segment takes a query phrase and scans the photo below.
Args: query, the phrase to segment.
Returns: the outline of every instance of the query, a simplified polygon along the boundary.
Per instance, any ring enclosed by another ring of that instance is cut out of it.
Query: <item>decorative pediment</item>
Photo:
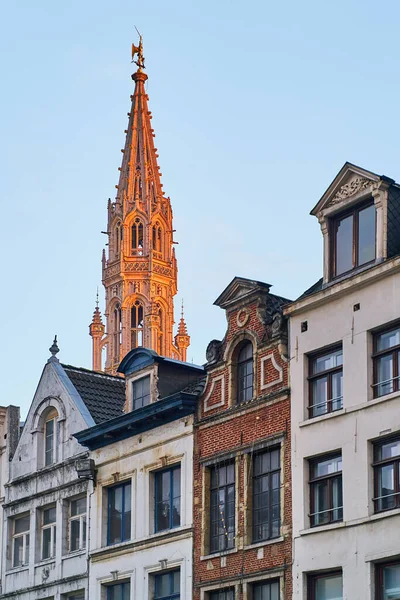
[[[222,293],[215,301],[214,304],[225,309],[230,307],[238,302],[242,303],[245,299],[257,294],[263,293],[264,294],[268,293],[270,289],[270,284],[238,277],[235,277]]]
[[[366,192],[371,191],[375,183],[379,181],[381,177],[374,173],[365,170],[350,163],[345,164],[314,208],[310,213],[319,217],[324,210],[341,204],[345,205],[350,201],[362,195]]]

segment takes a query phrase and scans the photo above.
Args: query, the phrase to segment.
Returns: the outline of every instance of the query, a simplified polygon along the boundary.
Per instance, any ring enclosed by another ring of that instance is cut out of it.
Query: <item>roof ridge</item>
[[[71,365],[60,363],[63,368],[66,369],[72,370],[89,374],[103,378],[104,378],[121,381],[123,383],[125,383],[125,379],[119,376],[117,376],[89,369],[82,367],[78,367]]]

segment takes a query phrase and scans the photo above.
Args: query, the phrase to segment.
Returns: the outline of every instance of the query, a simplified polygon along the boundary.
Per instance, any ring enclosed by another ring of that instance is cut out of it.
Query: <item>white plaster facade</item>
[[[343,600],[371,600],[379,597],[375,588],[375,570],[379,562],[398,558],[400,554],[400,508],[375,514],[374,499],[373,443],[400,431],[400,392],[392,393],[374,399],[373,381],[372,338],[375,329],[400,320],[400,257],[388,259],[383,251],[387,213],[383,214],[382,201],[377,206],[377,259],[374,265],[336,281],[329,282],[329,254],[331,246],[323,206],[317,206],[325,241],[324,284],[321,289],[293,303],[286,311],[290,318],[290,362],[292,445],[292,478],[294,557],[293,570],[293,599],[306,600],[311,597],[307,591],[309,574],[342,569],[343,581]],[[310,527],[309,459],[335,451],[342,452],[343,521],[315,527]],[[308,363],[310,354],[341,342],[343,350],[343,409],[309,419]],[[342,178],[329,191],[327,202],[337,210],[341,209],[341,191],[347,180]],[[372,191],[366,183],[360,193],[342,193],[345,202],[356,201]],[[372,189],[388,187],[380,183]]]
[[[153,580],[154,575],[170,570],[180,569],[180,598],[190,599],[192,594],[192,553],[193,449],[193,414],[146,432],[112,444],[92,452],[97,471],[97,485],[92,499],[90,553],[91,558],[90,575],[90,598],[101,600],[106,597],[106,585],[120,581],[130,581],[130,596],[132,600],[152,598]],[[181,526],[159,533],[154,533],[154,474],[157,470],[179,465],[181,469]],[[117,544],[107,546],[107,491],[110,486],[127,481],[131,482],[132,498],[131,540]]]
[[[88,480],[79,480],[75,466],[76,459],[87,457],[88,453],[73,437],[74,433],[95,423],[66,376],[57,359],[53,356],[45,366],[14,455],[9,465],[9,479],[5,486],[5,494],[2,517],[2,565],[1,598],[17,598],[21,600],[35,600],[46,598],[53,600],[68,600],[73,597],[79,598],[78,591],[84,599],[87,588],[87,548],[71,552],[69,547],[68,510],[70,500],[83,497],[86,504]],[[15,519],[25,515],[29,522],[29,545],[25,535],[23,564],[15,566],[13,534]],[[55,508],[55,518],[51,558],[42,559],[42,514],[49,507]],[[51,410],[55,420],[54,459],[49,465],[44,466],[44,421]]]

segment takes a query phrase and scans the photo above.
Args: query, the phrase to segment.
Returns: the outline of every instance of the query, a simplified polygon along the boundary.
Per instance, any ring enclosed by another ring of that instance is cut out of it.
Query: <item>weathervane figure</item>
[[[143,43],[142,36],[138,31],[139,37],[139,46],[134,46],[136,45],[132,44],[132,62],[136,64],[138,66],[139,70],[140,71],[145,68],[145,60],[143,54]],[[135,55],[137,55],[137,59],[135,61],[134,59]]]

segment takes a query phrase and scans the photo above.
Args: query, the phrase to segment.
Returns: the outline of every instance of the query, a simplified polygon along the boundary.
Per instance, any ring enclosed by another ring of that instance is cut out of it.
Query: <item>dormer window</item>
[[[150,404],[150,375],[136,380],[132,382],[132,410],[136,410]]]
[[[333,277],[337,277],[369,263],[374,261],[376,256],[376,209],[374,203],[372,202],[353,208],[350,212],[343,213],[333,219],[332,228],[332,252],[331,271]]]

